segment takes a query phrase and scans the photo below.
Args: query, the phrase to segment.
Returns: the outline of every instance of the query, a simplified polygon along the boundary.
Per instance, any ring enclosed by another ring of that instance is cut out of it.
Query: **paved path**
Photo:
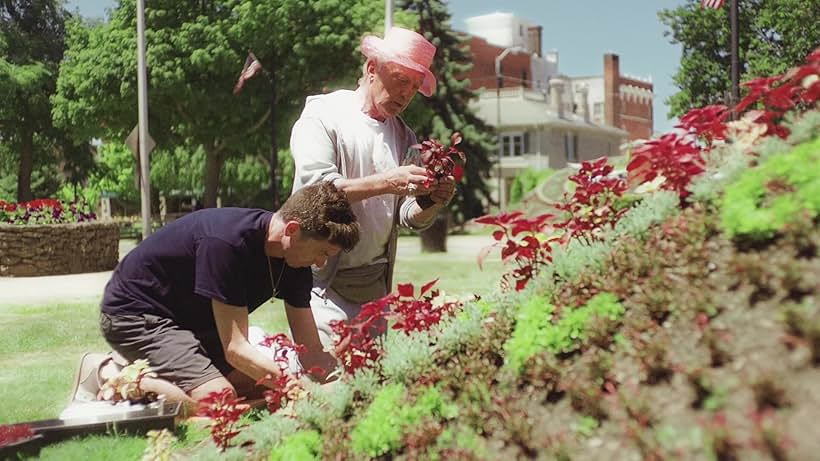
[[[111,275],[111,271],[102,272],[53,276],[31,277],[0,277],[0,307],[13,305],[54,303],[63,302],[69,303],[95,301],[101,297],[103,290]],[[450,236],[447,241],[449,258],[475,258],[481,248],[493,242],[490,235],[469,235],[467,236]],[[420,240],[414,237],[400,238],[398,250],[399,259],[420,257]],[[119,250],[120,260],[136,245],[134,240],[121,240]]]

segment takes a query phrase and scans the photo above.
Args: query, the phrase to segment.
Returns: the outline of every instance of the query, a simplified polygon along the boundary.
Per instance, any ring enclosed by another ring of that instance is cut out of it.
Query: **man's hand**
[[[414,165],[406,165],[389,170],[384,173],[387,186],[391,193],[402,196],[409,195],[425,195],[430,193],[432,189],[424,184],[430,180],[426,169],[422,167]]]
[[[452,200],[455,192],[455,181],[453,176],[447,176],[439,180],[431,187],[430,194],[430,198],[435,204],[445,206]]]
[[[308,372],[315,367],[321,369],[322,372],[310,373],[310,376],[316,381],[322,384],[337,379],[334,377],[328,378],[338,366],[338,361],[332,354],[325,352],[320,352],[318,353],[307,353],[302,357],[300,357],[300,361],[305,371]]]

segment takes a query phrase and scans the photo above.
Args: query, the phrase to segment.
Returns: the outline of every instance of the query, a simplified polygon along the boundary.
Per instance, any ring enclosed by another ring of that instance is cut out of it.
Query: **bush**
[[[548,169],[540,170],[536,170],[531,167],[521,171],[513,180],[510,187],[510,203],[518,203],[528,193],[554,173],[554,170]]]
[[[758,167],[747,171],[735,182],[727,187],[722,203],[721,212],[721,227],[729,237],[742,236],[757,240],[769,238],[797,219],[801,213],[809,213],[813,219],[820,213],[820,171],[817,167],[820,162],[820,138],[811,142],[800,145],[788,154],[771,157]]]

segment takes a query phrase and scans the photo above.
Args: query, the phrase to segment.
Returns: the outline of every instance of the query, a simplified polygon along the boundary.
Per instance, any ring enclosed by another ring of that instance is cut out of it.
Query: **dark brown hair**
[[[345,193],[335,187],[331,182],[322,182],[299,189],[286,201],[278,211],[278,215],[285,221],[295,220],[300,223],[302,235],[315,240],[325,240],[349,252],[359,241],[359,226]]]

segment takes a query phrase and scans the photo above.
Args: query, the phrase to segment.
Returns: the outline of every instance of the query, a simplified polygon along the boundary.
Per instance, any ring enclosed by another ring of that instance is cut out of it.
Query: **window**
[[[569,162],[577,162],[578,160],[577,150],[578,142],[578,138],[577,134],[569,133],[564,134],[564,142],[566,161]]]
[[[517,156],[521,156],[525,150],[525,134],[520,132],[515,133],[506,133],[502,134],[502,156],[506,157]]]

